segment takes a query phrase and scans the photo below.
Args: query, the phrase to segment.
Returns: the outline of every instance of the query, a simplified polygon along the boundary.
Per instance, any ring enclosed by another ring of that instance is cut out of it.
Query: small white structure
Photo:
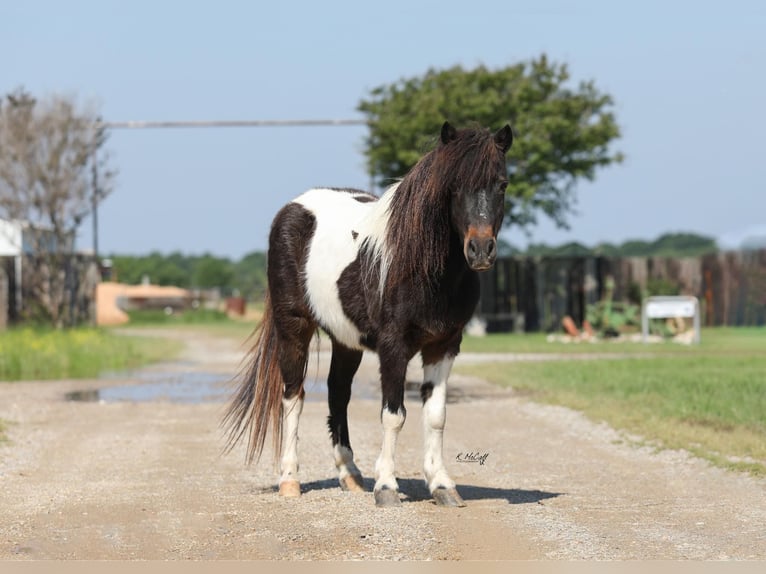
[[[20,255],[22,251],[22,239],[24,226],[21,222],[15,221],[9,221],[0,219],[0,256],[13,256]]]
[[[24,240],[26,226],[23,222],[17,221],[0,220],[0,258],[13,258],[15,280],[16,306],[16,311],[19,311],[21,307],[21,288],[22,266],[22,253],[31,247]]]
[[[54,251],[61,248],[71,251],[73,244],[73,237],[63,245],[59,246],[53,233],[48,229],[38,227],[34,228],[26,221],[0,219],[0,258],[13,258],[14,273],[15,277],[16,311],[20,311],[22,304],[22,256],[31,254],[43,247]]]
[[[692,296],[656,296],[646,298],[643,303],[642,314],[642,340],[647,343],[649,331],[649,319],[660,318],[693,318],[694,337],[693,342],[700,343],[700,317],[699,302],[697,298]]]

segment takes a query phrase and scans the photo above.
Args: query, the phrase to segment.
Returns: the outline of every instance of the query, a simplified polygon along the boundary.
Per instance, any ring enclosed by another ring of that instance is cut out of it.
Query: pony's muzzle
[[[486,270],[492,267],[497,257],[497,243],[491,228],[487,227],[476,228],[470,227],[464,242],[464,254],[467,262],[470,268],[476,271]]]

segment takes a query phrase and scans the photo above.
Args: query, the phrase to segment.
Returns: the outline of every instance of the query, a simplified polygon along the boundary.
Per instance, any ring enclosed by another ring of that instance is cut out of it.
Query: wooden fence
[[[564,316],[570,316],[580,326],[586,315],[587,307],[604,297],[608,277],[614,280],[613,300],[639,304],[644,295],[665,294],[694,295],[700,300],[703,326],[766,325],[766,250],[739,252],[725,252],[690,258],[622,258],[588,257],[545,258],[515,257],[499,259],[492,270],[481,274],[481,298],[476,315],[487,321],[488,331],[559,331]],[[99,281],[93,262],[86,258],[76,257],[69,263],[67,287],[68,318],[72,325],[93,322],[95,284]],[[5,290],[0,287],[0,324],[19,322],[25,315],[16,303],[14,268],[9,258],[0,258],[0,266],[3,270]]]
[[[766,325],[766,250],[736,252],[725,252],[690,258],[637,257],[621,258],[593,257],[515,257],[499,259],[492,270],[481,275],[481,298],[476,315],[487,321],[488,331],[555,331],[560,329],[562,318],[569,314],[579,326],[586,316],[587,306],[600,300],[606,293],[608,277],[614,281],[613,300],[639,304],[645,295],[666,294],[694,295],[700,299],[703,325],[712,326]]]
[[[63,325],[68,326],[95,324],[95,290],[99,280],[99,270],[92,258],[88,256],[74,255],[64,260],[64,268],[60,270],[64,277],[63,294]],[[24,257],[21,281],[18,280],[16,262],[13,257],[0,257],[0,281],[6,288],[0,288],[0,319],[5,318],[4,325],[22,323],[29,320],[39,320],[41,305],[37,298],[50,294],[30,289],[31,275],[27,270],[38,269],[45,263],[30,257]]]

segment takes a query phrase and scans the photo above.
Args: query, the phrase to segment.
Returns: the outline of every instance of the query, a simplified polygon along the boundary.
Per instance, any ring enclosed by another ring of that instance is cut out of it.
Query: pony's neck
[[[388,283],[393,285],[406,284],[428,288],[434,287],[444,274],[450,249],[450,227],[449,196],[431,177],[428,168],[410,171],[396,187],[389,189],[382,200],[388,203],[384,248],[387,265],[385,269]]]

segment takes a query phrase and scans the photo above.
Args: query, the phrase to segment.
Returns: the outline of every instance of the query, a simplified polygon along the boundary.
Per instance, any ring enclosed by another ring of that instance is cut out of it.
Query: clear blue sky
[[[27,0],[0,4],[0,94],[22,85],[38,97],[53,93],[75,94],[83,101],[95,101],[107,120],[155,120],[355,118],[357,103],[376,86],[451,65],[500,67],[547,53],[552,60],[568,63],[574,81],[593,78],[600,89],[613,95],[623,136],[616,146],[628,156],[624,164],[599,172],[596,182],[578,186],[578,215],[571,218],[571,231],[559,231],[543,217],[530,240],[555,244],[576,239],[587,244],[654,238],[664,232],[690,230],[736,243],[743,234],[766,231],[766,145],[766,1],[693,1],[419,1],[415,0],[294,2],[288,1],[90,1]],[[368,186],[362,150],[365,127],[338,127],[115,131],[108,144],[120,173],[117,188],[99,210],[101,253],[145,254],[152,250],[212,254],[237,258],[250,251],[265,248],[271,219],[282,204],[314,185]],[[523,246],[529,239],[516,229],[505,234],[512,243]],[[86,222],[78,244],[91,246],[90,222]]]

